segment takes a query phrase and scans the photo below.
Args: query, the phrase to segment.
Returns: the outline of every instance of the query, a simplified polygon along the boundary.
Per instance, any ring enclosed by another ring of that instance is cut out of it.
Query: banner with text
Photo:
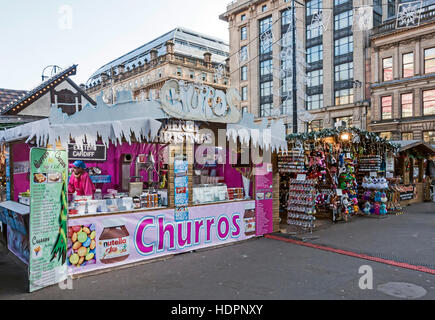
[[[30,154],[30,189],[31,195],[29,236],[30,244],[29,274],[30,288],[30,292],[32,292],[65,280],[67,276],[67,263],[66,265],[67,241],[66,235],[67,229],[67,212],[68,208],[67,199],[67,169],[68,163],[67,152],[62,150],[55,151],[39,148],[32,148]]]
[[[152,259],[162,256],[190,251],[201,248],[248,239],[256,234],[249,231],[248,224],[253,224],[248,213],[255,210],[255,201],[246,201],[189,208],[189,218],[184,221],[176,221],[174,217],[174,211],[170,209],[155,211],[144,211],[113,216],[99,216],[69,220],[68,233],[68,257],[69,273],[76,274],[94,270],[118,266],[135,262]]]

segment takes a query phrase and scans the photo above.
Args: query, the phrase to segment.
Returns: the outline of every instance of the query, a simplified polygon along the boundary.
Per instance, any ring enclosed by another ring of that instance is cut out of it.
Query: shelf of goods
[[[289,184],[287,215],[287,223],[305,229],[313,229],[315,225],[314,221],[317,219],[313,216],[316,212],[315,200],[316,198],[316,180],[312,179],[304,180],[290,179]]]

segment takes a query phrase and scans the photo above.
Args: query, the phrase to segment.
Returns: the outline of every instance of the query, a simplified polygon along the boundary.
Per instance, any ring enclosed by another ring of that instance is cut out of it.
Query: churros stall
[[[161,90],[160,100],[134,101],[130,92],[119,92],[114,106],[105,104],[100,96],[95,107],[87,106],[73,115],[64,115],[56,105],[52,105],[51,117],[0,133],[0,142],[8,146],[11,156],[11,169],[10,202],[27,207],[29,216],[25,240],[29,267],[30,292],[62,281],[67,277],[136,263],[145,260],[243,240],[277,231],[279,222],[276,191],[273,186],[279,177],[276,168],[276,152],[287,148],[284,125],[281,120],[256,124],[253,116],[239,111],[237,91],[229,89],[226,93],[205,86],[189,85],[170,79]],[[24,174],[14,172],[15,159],[27,168]],[[88,179],[86,188],[80,187],[82,179]],[[12,210],[3,203],[4,211]]]

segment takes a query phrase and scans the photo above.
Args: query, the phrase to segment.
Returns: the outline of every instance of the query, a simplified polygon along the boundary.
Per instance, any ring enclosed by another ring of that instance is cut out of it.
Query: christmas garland
[[[325,129],[318,131],[314,131],[306,133],[295,134],[291,134],[287,136],[287,141],[291,142],[298,141],[302,142],[307,141],[320,139],[325,138],[334,137],[338,140],[342,133],[349,133],[360,138],[355,141],[353,138],[352,142],[361,143],[364,138],[366,143],[376,143],[384,145],[388,149],[395,153],[397,153],[400,148],[400,145],[391,142],[383,138],[379,137],[376,133],[370,132],[353,127],[348,128],[342,128],[338,129],[334,128],[330,129]]]

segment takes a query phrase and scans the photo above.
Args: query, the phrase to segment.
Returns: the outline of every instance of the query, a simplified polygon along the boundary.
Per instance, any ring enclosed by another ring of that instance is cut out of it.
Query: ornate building
[[[86,89],[89,95],[94,98],[103,91],[103,99],[108,103],[115,103],[116,92],[123,90],[131,90],[134,98],[140,100],[158,98],[159,90],[168,79],[183,80],[187,82],[201,83],[215,88],[224,90],[228,88],[229,82],[227,71],[228,44],[221,40],[182,28],[177,28],[154,40],[108,63],[100,68],[91,76],[86,85]]]
[[[373,131],[379,133],[382,137],[394,140],[423,140],[435,145],[435,9],[428,5],[422,9],[419,23],[406,27],[398,28],[397,21],[393,15],[381,25],[374,29],[371,38],[371,58],[373,70],[372,77],[371,121],[368,127]]]

